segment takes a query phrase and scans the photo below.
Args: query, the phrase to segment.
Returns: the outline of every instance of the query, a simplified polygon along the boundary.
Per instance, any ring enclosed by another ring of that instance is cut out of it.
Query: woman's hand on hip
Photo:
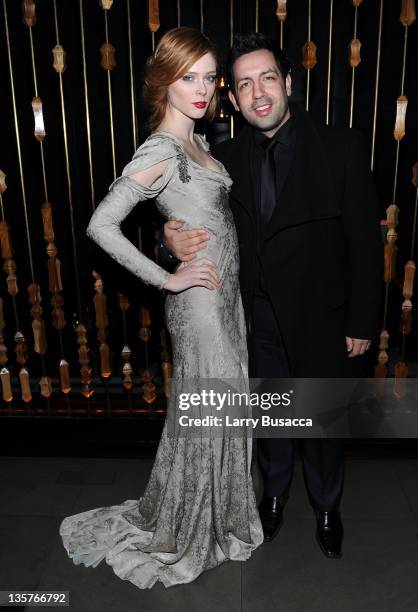
[[[163,288],[176,293],[194,286],[201,286],[211,290],[217,289],[220,285],[216,264],[212,261],[206,258],[201,258],[193,260],[189,263],[180,265],[176,272],[169,276]]]

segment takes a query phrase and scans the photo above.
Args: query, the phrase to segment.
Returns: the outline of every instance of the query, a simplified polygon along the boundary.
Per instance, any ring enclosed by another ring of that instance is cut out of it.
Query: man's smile
[[[263,104],[254,108],[255,113],[259,116],[265,116],[271,113],[272,106],[271,102],[267,104]]]

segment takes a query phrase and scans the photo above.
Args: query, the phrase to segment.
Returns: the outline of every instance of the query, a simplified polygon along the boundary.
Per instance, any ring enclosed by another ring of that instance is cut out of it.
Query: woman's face
[[[201,119],[205,114],[216,89],[216,62],[214,57],[211,53],[207,53],[195,62],[185,74],[175,82],[168,86],[168,108],[177,112],[191,119],[196,120]]]

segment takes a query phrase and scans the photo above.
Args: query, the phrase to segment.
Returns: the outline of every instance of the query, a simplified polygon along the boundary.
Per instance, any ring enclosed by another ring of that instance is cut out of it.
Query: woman
[[[206,140],[194,133],[195,121],[205,116],[213,117],[216,106],[216,52],[209,40],[196,29],[176,28],[163,36],[147,65],[145,91],[150,113],[151,135],[137,151],[95,211],[87,228],[87,234],[120,263],[144,281],[169,292],[166,301],[166,321],[173,345],[173,378],[180,392],[196,378],[236,379],[247,385],[247,353],[243,310],[239,290],[237,237],[228,203],[228,193],[232,182],[223,166],[210,156]],[[176,425],[171,433],[167,417],[148,485],[140,500],[128,500],[119,505],[90,510],[64,519],[60,528],[63,543],[74,563],[94,567],[104,558],[119,577],[130,581],[140,588],[150,588],[158,579],[166,586],[190,582],[202,572],[228,560],[246,560],[264,538],[257,510],[250,472],[251,445],[246,432],[240,436],[225,430],[207,430],[197,437]],[[206,255],[178,268],[175,273],[170,274],[137,250],[121,233],[120,224],[138,202],[156,197],[159,210],[168,218],[182,218],[186,228],[204,227],[211,237]],[[177,415],[176,396],[173,392],[168,404],[168,415]]]

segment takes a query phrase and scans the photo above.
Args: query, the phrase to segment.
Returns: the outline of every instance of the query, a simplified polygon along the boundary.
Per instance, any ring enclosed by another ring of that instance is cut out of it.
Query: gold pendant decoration
[[[34,117],[35,126],[34,133],[35,138],[39,141],[43,141],[46,135],[45,129],[44,127],[44,123],[41,98],[35,96],[32,101],[32,106]]]
[[[286,20],[287,16],[287,9],[286,4],[287,6],[287,0],[277,0],[277,6],[276,15],[279,22],[283,22]]]
[[[415,0],[402,0],[402,4],[400,18],[400,22],[405,26],[410,26],[416,19]]]
[[[406,113],[408,102],[407,96],[400,96],[397,101],[397,110],[395,126],[394,131],[394,136],[395,140],[400,141],[404,137],[405,133],[405,123]]]
[[[387,214],[386,225],[387,223],[388,230],[386,238],[387,241],[384,248],[384,282],[389,283],[395,278],[396,270],[396,260],[398,248],[395,243],[397,239],[397,234],[396,229],[398,222],[399,209],[394,203],[386,209]]]
[[[45,376],[40,379],[39,383],[41,395],[44,397],[50,397],[52,393],[52,381],[50,377],[46,376]]]
[[[89,350],[87,339],[87,330],[85,326],[79,323],[76,327],[75,331],[77,336],[79,362],[81,365],[80,371],[81,377],[81,392],[84,397],[88,398],[92,396],[95,390],[91,386],[91,371]]]
[[[126,313],[130,307],[129,301],[126,295],[118,291],[118,304],[121,311],[123,319],[124,341],[124,345],[121,352],[121,357],[123,362],[122,369],[122,384],[125,389],[130,390],[133,388],[133,381],[132,377],[133,369],[130,360],[132,356],[132,352],[127,343],[126,330]]]
[[[156,32],[160,28],[159,9],[159,0],[148,0],[148,26],[151,32]]]
[[[69,364],[63,357],[60,361],[59,366],[60,390],[65,394],[69,393],[71,389],[70,376],[69,368]]]
[[[104,284],[101,275],[94,271],[93,270],[93,275],[96,279],[94,286],[96,293],[93,299],[96,316],[96,327],[98,328],[97,337],[100,343],[99,351],[100,355],[101,373],[101,377],[108,378],[112,375],[110,363],[110,351],[107,342],[107,328],[109,323],[107,316],[107,297],[104,293]]]
[[[63,74],[66,69],[66,53],[61,45],[56,45],[53,49],[53,57],[54,59],[53,66],[55,70],[58,74]]]
[[[113,4],[113,0],[100,0],[100,5],[102,9],[106,10],[110,10]]]
[[[310,70],[316,65],[317,61],[316,55],[317,47],[313,41],[307,41],[303,47],[302,52],[302,63],[306,70]]]
[[[115,50],[114,46],[109,43],[105,43],[100,47],[101,59],[100,64],[103,69],[109,71],[113,70],[116,66],[115,54]]]
[[[350,41],[349,50],[349,63],[351,67],[356,67],[360,64],[361,60],[360,52],[361,48],[361,41],[358,39],[354,39]]]
[[[7,368],[3,367],[0,372],[0,378],[2,389],[2,396],[4,401],[9,403],[12,401],[13,397],[11,385],[11,381],[10,372]]]
[[[36,23],[35,8],[35,4],[33,0],[23,0],[21,5],[23,14],[23,18],[22,20],[25,25],[29,27],[33,27]]]
[[[13,397],[11,385],[11,377],[9,369],[5,367],[8,361],[7,348],[5,341],[5,335],[4,330],[6,326],[4,318],[3,305],[3,300],[0,296],[0,364],[2,367],[0,374],[0,379],[2,390],[2,396],[4,401],[8,402],[8,403],[12,401]]]
[[[18,376],[20,384],[21,392],[21,397],[25,403],[29,403],[32,399],[31,391],[30,386],[29,371],[24,367],[22,367],[19,372]]]
[[[32,326],[34,337],[34,351],[39,354],[44,355],[48,347],[46,337],[44,321],[42,319],[43,308],[40,306],[41,302],[40,285],[33,283],[28,286],[29,300],[30,304],[32,304],[30,311],[33,318]]]

